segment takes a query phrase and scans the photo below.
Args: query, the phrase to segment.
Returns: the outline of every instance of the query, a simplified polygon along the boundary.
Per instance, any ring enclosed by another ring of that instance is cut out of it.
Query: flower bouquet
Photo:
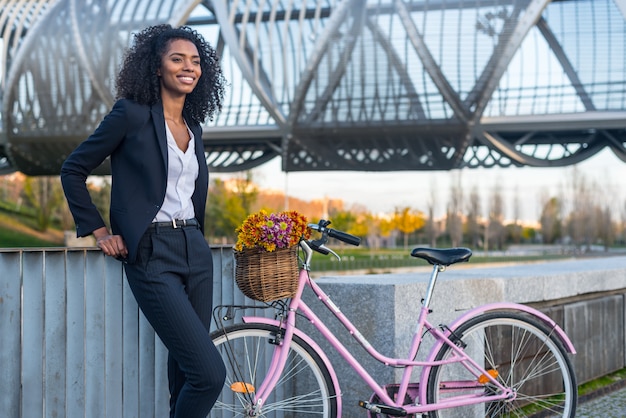
[[[251,299],[267,302],[279,299],[291,297],[296,293],[298,282],[298,261],[297,256],[298,244],[302,238],[308,239],[311,233],[306,218],[295,211],[286,211],[272,214],[262,210],[249,216],[236,231],[238,238],[234,249],[236,262],[235,275],[236,282],[240,290]]]

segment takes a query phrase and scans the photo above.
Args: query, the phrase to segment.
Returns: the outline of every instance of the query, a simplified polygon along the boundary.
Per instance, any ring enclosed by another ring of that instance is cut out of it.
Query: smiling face
[[[161,81],[161,95],[166,95],[174,97],[183,96],[192,92],[197,84],[202,73],[199,53],[194,43],[184,39],[175,39],[169,42],[169,45],[161,60],[161,67],[157,73]]]

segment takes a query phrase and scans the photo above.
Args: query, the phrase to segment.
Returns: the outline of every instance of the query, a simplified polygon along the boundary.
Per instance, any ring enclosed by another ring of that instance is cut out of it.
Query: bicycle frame
[[[527,306],[511,303],[498,303],[482,306],[469,311],[443,330],[428,322],[429,306],[438,274],[445,267],[434,265],[426,295],[421,307],[415,332],[406,358],[393,358],[383,355],[374,348],[320,287],[309,276],[307,263],[300,272],[298,288],[296,294],[290,301],[287,315],[279,321],[261,317],[243,317],[244,322],[272,324],[284,329],[283,343],[275,347],[267,376],[256,392],[254,398],[255,409],[261,409],[264,400],[273,389],[281,375],[294,333],[304,339],[318,351],[333,377],[333,381],[337,382],[336,374],[330,362],[316,343],[303,332],[296,328],[296,313],[300,313],[312,324],[360,377],[374,392],[384,404],[404,408],[407,414],[416,414],[443,409],[482,403],[515,397],[514,393],[491,376],[485,369],[466,354],[463,349],[455,344],[453,330],[473,316],[486,312],[497,310],[511,310],[525,312],[536,317],[548,326],[562,342],[568,352],[575,353],[572,343],[560,327],[544,314]],[[404,368],[398,387],[397,399],[404,400],[409,390],[415,390],[414,383],[410,385],[411,376],[415,367],[421,367],[416,403],[409,405],[405,405],[392,399],[383,385],[374,380],[364,367],[338,339],[302,299],[303,290],[307,286],[367,352],[373,358],[386,365]],[[432,367],[450,363],[460,363],[477,378],[475,383],[466,381],[447,382],[447,386],[454,388],[480,388],[485,386],[477,382],[479,377],[487,378],[492,386],[498,389],[490,394],[456,396],[445,399],[433,404],[427,402],[427,380]],[[435,338],[435,342],[425,361],[415,360],[425,332],[429,332]],[[455,354],[450,360],[435,361],[435,357],[440,348],[445,345],[449,345]],[[341,397],[337,398],[338,416],[341,416]],[[341,393],[338,387],[336,393]]]

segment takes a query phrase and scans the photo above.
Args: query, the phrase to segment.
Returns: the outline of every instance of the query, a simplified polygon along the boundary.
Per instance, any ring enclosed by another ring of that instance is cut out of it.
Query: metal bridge
[[[19,171],[29,175],[56,175],[69,152],[91,133],[114,102],[113,81],[123,53],[134,33],[153,23],[189,24],[203,34],[218,51],[230,86],[223,111],[204,126],[203,140],[210,170],[228,172],[247,170],[280,156],[283,171],[347,170],[362,171],[439,170],[468,167],[515,166],[562,166],[577,163],[607,147],[626,162],[626,0],[127,0],[0,0],[0,173]],[[107,164],[98,169],[98,174],[108,174]]]

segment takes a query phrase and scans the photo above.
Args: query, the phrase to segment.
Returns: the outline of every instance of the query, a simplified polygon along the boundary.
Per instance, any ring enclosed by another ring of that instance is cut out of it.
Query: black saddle
[[[465,262],[469,260],[472,254],[470,249],[461,247],[457,248],[435,249],[437,248],[423,248],[419,247],[412,250],[411,256],[424,259],[431,264],[447,266],[460,262]]]

